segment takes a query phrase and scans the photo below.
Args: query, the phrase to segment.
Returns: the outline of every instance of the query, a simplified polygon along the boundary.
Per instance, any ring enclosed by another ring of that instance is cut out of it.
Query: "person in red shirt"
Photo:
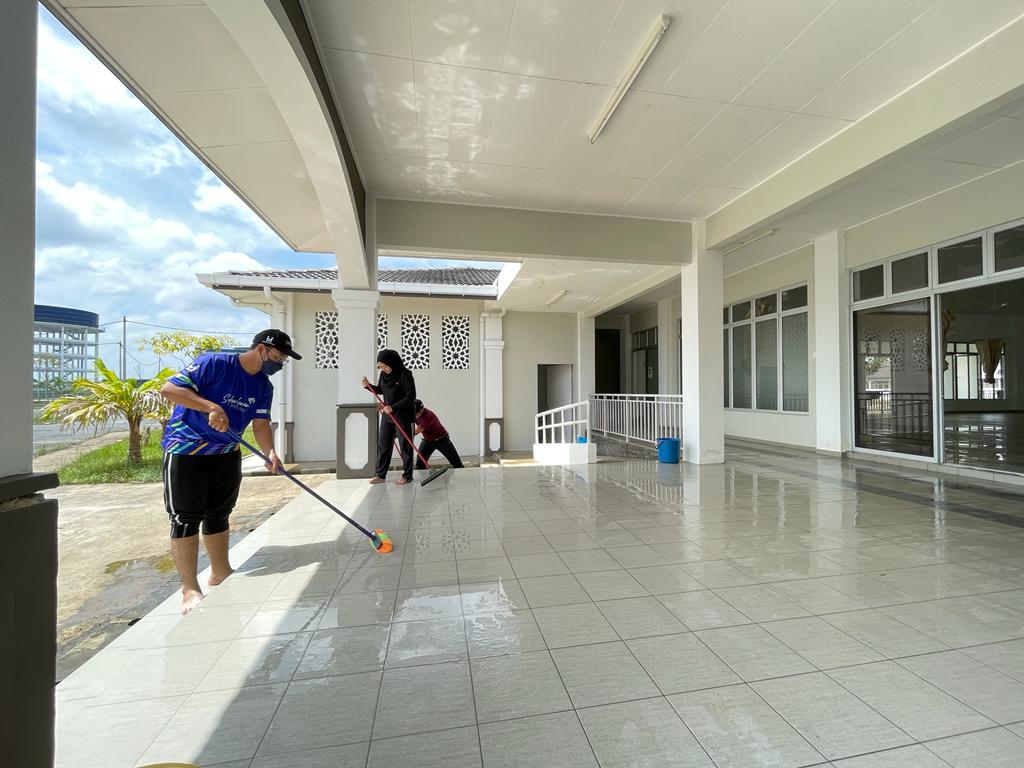
[[[425,469],[424,458],[428,461],[433,451],[438,450],[445,456],[452,468],[463,468],[459,454],[452,442],[447,431],[433,412],[425,408],[422,401],[417,399],[414,404],[415,410],[415,433],[423,435],[419,448],[423,458],[417,458],[416,469]]]

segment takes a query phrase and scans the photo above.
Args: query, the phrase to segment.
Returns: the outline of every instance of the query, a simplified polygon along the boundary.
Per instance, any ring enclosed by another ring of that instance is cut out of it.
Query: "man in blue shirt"
[[[228,518],[237,500],[241,479],[241,454],[239,445],[230,435],[241,435],[251,422],[255,439],[268,458],[267,469],[275,473],[282,467],[273,445],[270,417],[273,389],[268,377],[281,370],[289,358],[302,359],[292,348],[290,336],[278,329],[269,329],[256,335],[249,350],[240,354],[223,353],[205,354],[168,379],[159,392],[175,406],[161,442],[164,449],[163,474],[165,507],[171,522],[171,548],[182,585],[182,614],[188,613],[202,601],[203,593],[197,579],[198,535],[201,529],[211,565],[210,587],[218,585],[232,573],[228,555],[229,531]]]

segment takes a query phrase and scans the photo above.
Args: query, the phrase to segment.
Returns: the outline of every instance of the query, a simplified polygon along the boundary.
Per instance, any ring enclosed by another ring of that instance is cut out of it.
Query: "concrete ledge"
[[[547,443],[533,444],[533,459],[537,464],[554,465],[585,464],[592,464],[597,462],[597,449],[595,443]]]
[[[777,451],[783,451],[805,455],[825,455],[835,458],[842,458],[843,454],[837,452],[823,451],[809,447],[744,437],[726,435],[725,439],[726,445],[740,448],[761,449],[767,448]]]
[[[60,483],[56,472],[47,472],[43,473],[27,473],[0,477],[0,503],[28,496],[58,487]]]

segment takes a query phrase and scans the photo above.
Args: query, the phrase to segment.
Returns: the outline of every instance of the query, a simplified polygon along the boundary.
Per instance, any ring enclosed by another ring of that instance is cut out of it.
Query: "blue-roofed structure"
[[[103,332],[99,324],[99,316],[95,313],[75,308],[36,304],[34,308],[33,341],[33,380],[34,396],[38,399],[47,399],[63,391],[71,381],[81,378],[92,378],[95,374],[95,361],[98,356],[99,334]]]

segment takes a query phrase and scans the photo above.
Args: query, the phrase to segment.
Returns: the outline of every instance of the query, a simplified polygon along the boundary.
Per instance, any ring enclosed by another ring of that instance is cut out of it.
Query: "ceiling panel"
[[[151,95],[175,91],[220,90],[257,87],[264,85],[248,59],[211,11],[205,6],[122,7],[84,8],[75,10],[71,13],[104,50],[108,52],[142,89]]]
[[[728,102],[735,98],[752,79],[777,56],[779,51],[796,37],[832,0],[773,0],[769,3],[762,0],[731,0],[714,20],[704,35],[681,63],[666,85],[664,90],[677,95]]]
[[[417,59],[458,65],[500,70],[514,5],[512,0],[414,0],[410,4],[413,47],[413,55]],[[376,1],[356,0],[371,5]]]
[[[755,78],[737,98],[738,103],[793,111],[797,110],[870,54],[898,31],[931,6],[936,0],[838,0],[823,13],[761,73]]]
[[[587,81],[592,67],[620,7],[622,0],[562,0],[555,2],[548,0],[518,0],[509,33],[504,62],[504,71],[518,74],[572,80]]]
[[[411,60],[329,49],[325,52],[325,64],[343,104],[346,127],[355,150],[412,155],[419,155],[419,144],[413,82],[413,64]]]
[[[495,72],[420,62],[414,62],[415,93],[418,128],[422,153],[428,157],[467,160],[477,159],[483,151],[486,135],[493,112],[494,99],[498,92],[499,73]]]
[[[751,188],[800,156],[847,127],[849,122],[795,114],[788,117],[783,123],[757,143],[730,163],[711,179],[712,183],[721,186]]]
[[[373,0],[369,2],[351,2],[347,0],[302,0],[319,42],[323,47],[334,48],[407,58],[412,56],[409,0]]]
[[[720,103],[670,96],[653,94],[649,108],[639,119],[635,120],[636,124],[619,144],[603,169],[607,174],[647,178],[652,177],[660,171],[685,144],[691,140],[713,119],[726,108]],[[603,141],[603,135],[597,141]]]
[[[1024,121],[1008,118],[1003,118],[981,128],[930,153],[930,157],[944,160],[964,162],[996,168],[1005,166],[1024,158]]]
[[[683,219],[706,216],[732,200],[742,195],[745,190],[741,189],[717,187],[706,185],[700,187],[692,193],[685,197],[675,206],[676,218]]]
[[[639,190],[643,183],[641,180],[607,176],[598,176],[588,188],[576,205],[576,210],[591,213],[615,213]]]
[[[850,119],[858,119],[907,88],[1024,12],[1019,0],[945,0],[935,5],[804,108],[802,112]]]
[[[473,170],[477,177],[477,193],[483,202],[506,205],[511,201],[520,201],[519,206],[523,205],[530,196],[542,171],[529,168],[480,164],[473,164]]]
[[[554,171],[546,170],[539,173],[537,183],[526,203],[526,207],[539,209],[568,211],[572,209],[595,178],[593,174],[568,171]]]
[[[393,197],[422,196],[434,199],[440,198],[452,201],[471,202],[477,196],[478,175],[470,164],[437,159],[429,159],[367,153],[361,153],[356,156],[367,177],[369,187],[380,194]]]
[[[788,113],[736,105],[731,105],[709,124],[706,129],[681,150],[676,156],[658,175],[658,179],[701,183],[707,181],[726,165],[778,126],[788,117]]]
[[[646,113],[655,95],[641,92],[629,92],[621,102],[615,114],[595,143],[591,144],[588,135],[598,116],[614,90],[606,86],[582,85],[559,131],[550,145],[544,164],[547,168],[598,172],[606,163],[617,147],[631,131],[644,122]]]
[[[650,180],[645,183],[632,198],[627,201],[620,210],[622,214],[641,217],[662,218],[678,218],[678,212],[675,207],[684,197],[696,191],[697,185],[674,182],[669,182]]]
[[[551,137],[557,135],[582,86],[576,83],[503,74],[500,80],[490,128],[481,160],[492,163],[540,167],[550,148]]]
[[[280,113],[265,88],[251,88],[238,90],[198,91],[157,94],[154,100],[163,112],[199,147],[291,140],[291,134]]]
[[[663,92],[665,84],[694,47],[725,4],[726,0],[625,0],[610,29],[599,55],[591,62],[590,81],[614,86],[618,84],[659,16],[666,13],[672,17],[672,23],[635,83],[637,90]]]

